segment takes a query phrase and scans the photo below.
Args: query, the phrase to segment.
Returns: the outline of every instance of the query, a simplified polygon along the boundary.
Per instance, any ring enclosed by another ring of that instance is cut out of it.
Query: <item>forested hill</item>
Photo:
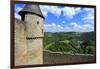
[[[44,46],[44,50],[50,50],[56,52],[60,51],[60,52],[64,53],[64,52],[79,53],[93,54],[94,52],[94,32],[45,32],[44,34],[44,38],[43,42]]]

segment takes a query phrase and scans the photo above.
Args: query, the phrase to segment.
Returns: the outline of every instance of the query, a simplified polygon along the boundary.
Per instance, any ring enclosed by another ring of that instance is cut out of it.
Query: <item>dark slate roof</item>
[[[28,13],[35,14],[44,18],[40,9],[39,5],[35,5],[31,4],[33,5],[28,4],[26,5],[25,6],[20,12],[19,10],[19,15],[23,16],[24,15]]]

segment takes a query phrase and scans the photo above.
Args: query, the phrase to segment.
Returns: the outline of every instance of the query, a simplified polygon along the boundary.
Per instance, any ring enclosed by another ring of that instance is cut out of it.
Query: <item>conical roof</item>
[[[24,15],[29,13],[34,14],[35,14],[44,18],[40,9],[39,5],[35,5],[31,4],[33,5],[28,4],[26,5],[25,6],[20,12],[19,10],[19,15],[23,16]]]

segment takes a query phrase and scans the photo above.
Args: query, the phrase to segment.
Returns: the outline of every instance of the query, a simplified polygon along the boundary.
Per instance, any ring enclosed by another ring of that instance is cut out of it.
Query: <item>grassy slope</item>
[[[66,33],[67,32],[53,33],[48,32],[50,33],[45,33],[44,42],[44,50],[58,51],[65,52],[80,53],[88,53],[88,52],[84,51],[87,49],[85,47],[83,50],[83,47],[82,49],[80,45],[79,47],[79,42],[86,40],[84,41],[88,40],[89,42],[91,40],[93,43],[93,32],[78,33],[74,32],[70,32]],[[89,45],[87,46],[92,45],[90,48],[88,49],[91,51],[90,53],[92,53],[91,48],[90,50],[91,47],[93,47],[93,46],[93,44],[87,44]]]

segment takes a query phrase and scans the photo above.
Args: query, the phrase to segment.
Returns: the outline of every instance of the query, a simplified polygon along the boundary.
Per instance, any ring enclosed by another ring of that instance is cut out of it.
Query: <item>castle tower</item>
[[[43,64],[43,28],[44,18],[40,10],[39,5],[32,5],[28,4],[18,13],[20,14],[22,19],[25,23],[25,27],[26,39],[27,53],[27,59],[26,57],[27,61],[27,65],[42,64]]]

